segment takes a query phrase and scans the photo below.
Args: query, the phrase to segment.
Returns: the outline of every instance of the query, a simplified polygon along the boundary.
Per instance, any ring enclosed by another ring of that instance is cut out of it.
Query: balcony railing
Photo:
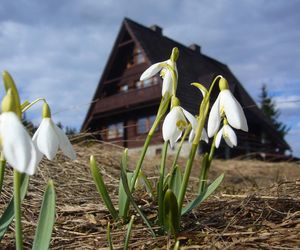
[[[97,114],[105,112],[109,112],[115,110],[127,108],[141,104],[153,101],[159,99],[161,95],[161,86],[160,84],[156,84],[151,86],[139,89],[135,89],[113,95],[102,99],[97,102],[95,108],[95,113],[93,114]]]

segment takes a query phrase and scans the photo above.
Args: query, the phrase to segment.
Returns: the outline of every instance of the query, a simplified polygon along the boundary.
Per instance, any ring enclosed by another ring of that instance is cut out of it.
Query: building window
[[[151,86],[157,84],[158,84],[158,80],[155,76],[154,78],[147,79],[143,81],[137,80],[135,83],[136,88],[139,89]]]
[[[141,50],[142,49],[137,48],[136,50],[135,48],[135,56],[134,54],[135,58],[136,64],[139,64],[145,62],[145,59],[143,54]]]
[[[120,88],[120,92],[127,92],[129,88],[128,84],[124,84],[126,85],[122,85]]]
[[[153,116],[143,117],[138,119],[137,124],[137,133],[139,134],[143,134],[148,133],[148,132],[151,128],[151,127],[155,120],[155,115],[151,115]]]
[[[123,137],[124,130],[123,125],[123,123],[122,122],[118,122],[120,123],[112,124],[108,126],[107,139],[111,139]]]
[[[145,62],[145,58],[143,54],[141,49],[136,47],[135,47],[132,55],[129,59],[129,60],[127,64],[127,68],[129,68],[135,65],[140,64],[144,62]]]

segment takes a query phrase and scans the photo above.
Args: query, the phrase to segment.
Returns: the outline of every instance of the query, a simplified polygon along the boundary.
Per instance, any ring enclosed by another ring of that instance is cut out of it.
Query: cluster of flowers
[[[14,102],[15,98],[11,89],[9,89],[2,101],[2,112],[0,116],[0,129],[1,147],[5,160],[16,170],[21,173],[25,173],[32,176],[36,171],[37,167],[44,155],[50,160],[54,158],[59,148],[60,148],[65,155],[72,159],[76,159],[76,154],[68,138],[65,134],[52,120],[49,105],[45,102],[43,105],[43,118],[39,127],[31,139],[30,135],[23,125],[20,118],[15,111],[16,105]]]
[[[241,106],[229,89],[228,83],[225,78],[220,76],[219,83],[220,92],[211,109],[208,119],[207,133],[204,127],[200,139],[208,143],[209,138],[216,136],[215,141],[215,147],[218,148],[223,137],[228,146],[231,147],[237,146],[237,138],[235,132],[231,127],[248,132],[248,127],[245,115]],[[176,92],[171,75],[169,66],[172,67],[177,75],[177,71],[176,62],[169,59],[169,60],[153,64],[143,73],[140,79],[143,80],[151,78],[160,71],[163,78],[162,94],[163,96],[167,94],[172,95],[172,97],[176,101],[172,104],[171,111],[167,114],[162,127],[163,139],[170,142],[170,146],[173,148],[175,144],[181,137],[189,122],[192,128],[189,138],[189,142],[193,141],[195,136],[195,132],[197,128],[199,119],[180,106],[180,103],[174,94]],[[203,98],[209,93],[204,88],[200,88]],[[223,122],[223,125],[219,131],[221,122]]]

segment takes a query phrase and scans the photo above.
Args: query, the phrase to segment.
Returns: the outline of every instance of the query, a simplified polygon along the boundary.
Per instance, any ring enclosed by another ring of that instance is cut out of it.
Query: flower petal
[[[201,140],[205,141],[207,144],[209,141],[209,139],[205,128],[203,128],[201,138]]]
[[[73,148],[72,144],[70,143],[69,139],[66,135],[58,126],[53,123],[54,129],[58,137],[59,142],[59,146],[63,153],[71,159],[74,160],[76,159],[76,153]]]
[[[184,115],[190,123],[192,127],[192,129],[196,130],[197,126],[197,119],[189,112],[181,107],[180,107]]]
[[[143,72],[140,78],[141,81],[145,80],[150,78],[159,72],[162,68],[161,64],[163,63],[161,62],[157,63],[156,63],[152,65],[147,69]]]
[[[166,92],[170,94],[172,94],[173,85],[172,84],[172,76],[169,70],[166,70],[166,72],[163,80],[162,87],[162,96],[164,96]]]
[[[223,126],[218,133],[216,137],[215,143],[215,147],[218,148],[219,148],[220,143],[222,138],[223,132]]]
[[[172,109],[167,115],[164,121],[162,129],[163,137],[164,141],[168,141],[169,139],[171,147],[173,148],[173,147],[182,134],[182,129],[179,129],[177,126],[177,122],[180,121],[186,121],[185,117],[181,109],[183,109],[182,108],[178,106],[173,108]]]
[[[15,113],[11,112],[4,112],[1,116],[1,135],[3,151],[4,156],[7,161],[13,168],[22,173],[25,173],[32,176],[35,172],[37,164],[36,157],[36,150],[34,145],[28,133]]]
[[[248,127],[246,118],[243,110],[240,104],[228,89],[220,91],[220,106],[224,108],[225,114],[229,124],[233,127],[237,129],[240,129],[247,132],[248,131]]]
[[[189,135],[189,143],[192,143],[194,139],[195,135],[195,133],[193,129],[192,129]]]
[[[237,146],[237,138],[235,133],[232,128],[228,125],[224,125],[223,130],[223,136],[228,146],[232,148],[233,146]]]
[[[211,109],[208,120],[208,128],[207,126],[208,137],[213,137],[217,132],[219,128],[221,119],[220,114],[220,107],[219,109],[220,101],[220,95],[219,95],[216,100]]]
[[[39,128],[39,132],[37,138],[36,138],[38,150],[46,156],[49,160],[53,160],[58,150],[59,144],[59,140],[54,128],[54,126],[56,126],[51,119],[52,118],[43,118]]]
[[[37,139],[39,135],[40,127],[40,125],[34,134],[32,138],[33,144],[34,144],[36,148],[37,158],[37,164],[39,164],[42,159],[44,155],[40,152],[37,146]]]

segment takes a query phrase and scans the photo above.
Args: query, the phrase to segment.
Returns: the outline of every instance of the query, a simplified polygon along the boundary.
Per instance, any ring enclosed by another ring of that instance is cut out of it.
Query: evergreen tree
[[[264,113],[271,121],[275,128],[279,133],[283,139],[290,129],[286,125],[279,121],[278,122],[279,115],[280,117],[280,112],[276,106],[275,102],[269,94],[268,91],[266,84],[263,84],[261,89],[260,100],[259,99],[261,109]]]

